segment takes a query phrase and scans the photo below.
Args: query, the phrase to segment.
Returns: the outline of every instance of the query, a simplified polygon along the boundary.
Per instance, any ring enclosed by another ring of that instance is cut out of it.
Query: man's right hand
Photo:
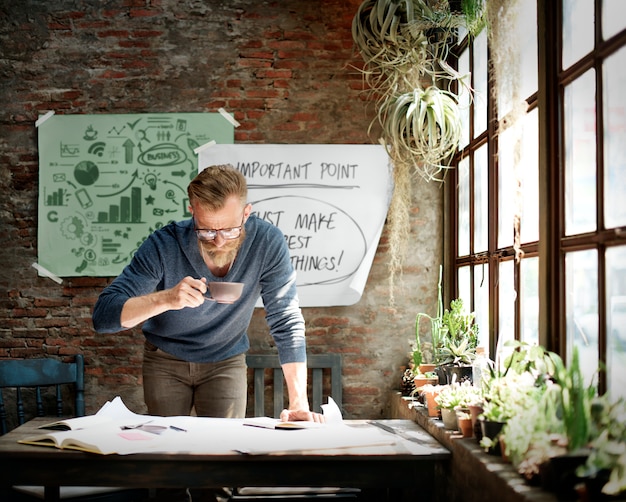
[[[180,310],[186,307],[195,308],[201,305],[207,300],[204,294],[207,291],[206,278],[197,279],[187,276],[181,280],[178,284],[171,288],[166,290],[158,291],[145,295],[128,299],[124,305],[121,315],[121,325],[128,329],[133,327],[157,315],[169,310]]]

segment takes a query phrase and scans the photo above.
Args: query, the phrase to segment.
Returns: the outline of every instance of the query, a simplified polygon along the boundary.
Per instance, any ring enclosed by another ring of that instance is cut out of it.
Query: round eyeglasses
[[[236,227],[217,229],[202,229],[195,227],[195,218],[194,221],[194,225],[196,234],[198,239],[202,241],[211,241],[215,239],[218,234],[224,239],[229,240],[238,238],[241,234],[242,229],[244,222],[245,214],[242,217],[241,225]]]

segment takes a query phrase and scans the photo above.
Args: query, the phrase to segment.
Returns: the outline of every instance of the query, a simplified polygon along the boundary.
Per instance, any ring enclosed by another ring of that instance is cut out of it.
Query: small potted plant
[[[458,298],[450,302],[450,309],[446,309],[442,317],[442,323],[444,327],[439,356],[439,362],[446,374],[448,383],[455,381],[472,381],[472,364],[476,356],[476,349],[478,342],[478,326],[474,323],[475,313],[466,313],[462,298]]]

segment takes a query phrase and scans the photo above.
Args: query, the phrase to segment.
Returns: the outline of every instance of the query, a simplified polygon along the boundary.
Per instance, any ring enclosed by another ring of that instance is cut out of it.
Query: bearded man
[[[190,183],[188,188],[190,219],[171,223],[153,232],[139,248],[123,271],[100,295],[93,311],[94,328],[100,333],[118,332],[141,324],[145,339],[143,370],[144,397],[149,414],[165,416],[190,415],[193,409],[198,416],[241,418],[245,416],[247,393],[245,354],[249,347],[247,329],[258,298],[262,298],[271,335],[275,340],[288,389],[289,406],[281,415],[281,419],[323,421],[323,415],[310,411],[306,390],[306,348],[304,323],[297,296],[295,275],[283,234],[278,228],[256,217],[247,201],[247,185],[244,176],[231,165],[218,165],[205,168]],[[216,303],[206,296],[208,283],[213,281],[238,282],[244,285],[241,297],[232,304]]]

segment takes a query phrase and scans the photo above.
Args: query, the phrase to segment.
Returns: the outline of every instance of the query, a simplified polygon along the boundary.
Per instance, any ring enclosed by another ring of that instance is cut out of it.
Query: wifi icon
[[[105,149],[106,144],[103,142],[96,142],[90,146],[88,150],[89,153],[92,154],[102,157]]]

